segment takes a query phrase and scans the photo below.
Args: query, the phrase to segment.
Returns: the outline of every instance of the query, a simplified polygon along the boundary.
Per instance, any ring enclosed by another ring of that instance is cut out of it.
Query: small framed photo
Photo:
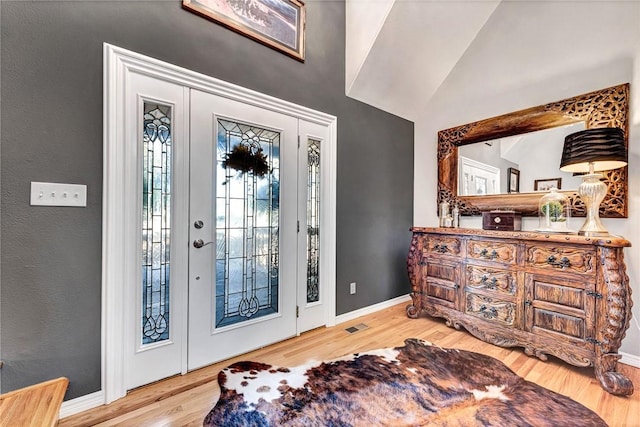
[[[534,181],[534,191],[548,191],[552,188],[561,189],[561,184],[562,178],[551,178],[549,179],[540,179]]]
[[[304,57],[305,4],[299,0],[256,0],[250,1],[240,0],[182,0],[183,8],[226,27],[241,34],[303,62]]]
[[[520,170],[513,168],[508,168],[507,181],[507,185],[508,193],[519,193],[520,175]]]

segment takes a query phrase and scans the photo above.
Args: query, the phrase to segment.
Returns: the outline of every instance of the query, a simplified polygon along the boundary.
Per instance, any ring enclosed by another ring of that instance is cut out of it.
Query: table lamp
[[[560,167],[560,171],[579,173],[586,173],[583,177],[583,181],[579,187],[578,193],[586,208],[586,221],[577,234],[591,237],[608,236],[608,232],[601,223],[599,215],[599,207],[607,192],[607,185],[601,181],[603,175],[595,172],[616,169],[627,165],[628,157],[623,130],[618,128],[593,128],[566,135]]]

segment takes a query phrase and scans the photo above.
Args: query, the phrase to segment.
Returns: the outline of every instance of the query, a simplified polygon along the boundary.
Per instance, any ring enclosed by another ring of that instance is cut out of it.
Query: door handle
[[[193,241],[193,246],[196,248],[201,248],[205,246],[213,243],[212,241],[210,242],[205,243],[202,239],[198,239]]]

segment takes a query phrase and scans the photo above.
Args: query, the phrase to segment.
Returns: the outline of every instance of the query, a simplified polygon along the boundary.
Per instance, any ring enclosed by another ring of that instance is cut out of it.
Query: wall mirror
[[[572,208],[572,216],[585,216],[584,206],[576,192],[582,178],[559,171],[560,158],[565,136],[583,129],[602,127],[618,127],[624,130],[626,144],[628,144],[628,105],[629,87],[627,83],[555,102],[443,130],[438,133],[438,203],[445,201],[458,206],[462,215],[480,215],[482,211],[499,209],[520,211],[524,216],[537,216],[538,200],[552,186],[560,186],[560,190],[569,197]],[[616,170],[604,172],[608,193],[601,205],[600,217],[626,218],[628,193],[627,182],[627,166]]]

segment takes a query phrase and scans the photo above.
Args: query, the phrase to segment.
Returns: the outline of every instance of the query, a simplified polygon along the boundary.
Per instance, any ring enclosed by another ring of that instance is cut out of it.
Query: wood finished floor
[[[355,352],[403,345],[404,339],[414,337],[429,341],[444,347],[464,349],[489,355],[502,361],[520,376],[554,391],[570,397],[596,412],[612,427],[640,427],[640,369],[619,363],[618,370],[625,373],[634,383],[635,391],[632,396],[624,397],[613,396],[602,390],[591,369],[574,367],[553,358],[546,362],[527,356],[520,348],[512,349],[497,347],[480,341],[468,333],[447,327],[441,320],[424,317],[410,320],[405,314],[405,303],[330,328],[320,328],[280,343],[194,371],[186,375],[175,377],[132,391],[125,397],[113,403],[60,420],[59,426],[201,426],[203,419],[218,399],[219,393],[216,377],[220,369],[235,361],[252,360],[283,366],[299,365],[309,360],[324,360]],[[363,322],[369,327],[349,335],[345,329]]]

